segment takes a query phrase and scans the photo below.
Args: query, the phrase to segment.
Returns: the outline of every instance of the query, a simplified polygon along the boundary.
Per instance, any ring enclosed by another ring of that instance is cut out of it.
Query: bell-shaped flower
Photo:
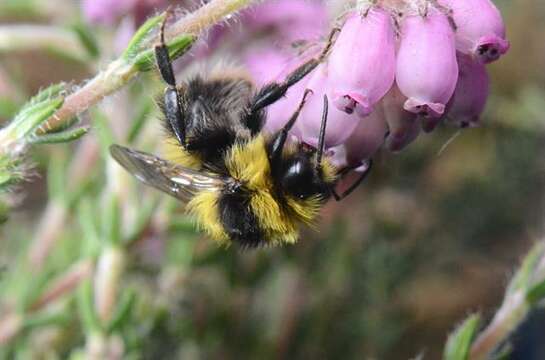
[[[365,13],[354,12],[349,14],[333,47],[328,62],[333,104],[339,109],[348,113],[356,112],[361,116],[369,115],[373,111],[373,107],[386,93],[393,83],[395,74],[395,32],[390,14],[385,10],[378,8],[371,8]]]
[[[459,62],[459,77],[455,92],[452,101],[452,106],[448,114],[447,122],[461,127],[478,126],[480,119],[480,115],[484,109],[489,91],[489,78],[485,66],[466,55],[461,54],[458,56]]]
[[[383,110],[381,106],[376,106],[374,111],[366,117],[361,119],[358,123],[355,129],[348,139],[344,143],[346,155],[346,162],[348,166],[356,166],[363,163],[374,155],[384,143],[386,135],[388,131],[388,127],[386,123]]]
[[[421,127],[416,114],[408,111],[403,108],[403,105],[407,99],[400,91],[395,83],[390,90],[382,100],[381,103],[383,110],[385,120],[388,126],[388,135],[385,141],[385,147],[392,152],[400,151],[413,141],[419,135]]]
[[[402,19],[401,26],[401,39],[397,55],[396,82],[401,92],[408,98],[402,107],[407,111],[415,113],[421,116],[439,118],[445,110],[445,106],[453,94],[456,84],[458,73],[458,68],[455,49],[454,32],[446,16],[434,8],[430,8],[426,16],[414,15],[409,15]]]
[[[244,59],[245,67],[250,73],[255,84],[260,87],[274,81],[283,81],[288,74],[304,61],[307,57],[291,57],[278,49],[269,48],[253,49],[245,55]],[[309,76],[303,79],[289,88],[285,96],[280,99],[266,108],[266,116],[265,129],[272,133],[281,129],[289,119],[291,115],[297,108],[303,96]],[[297,126],[291,129],[292,134],[299,135],[297,132]]]
[[[496,60],[508,51],[509,47],[509,43],[506,38],[505,27],[500,12],[491,0],[440,0],[440,3],[452,11],[452,17],[456,26],[456,46],[458,51],[471,55],[475,58],[484,63],[488,63]]]
[[[355,129],[359,121],[365,120],[355,114],[349,114],[336,108],[331,103],[331,93],[329,89],[329,78],[326,64],[321,64],[311,74],[306,87],[314,92],[309,97],[294,127],[298,129],[295,133],[300,135],[302,141],[313,146],[318,146],[324,100],[324,95],[328,96],[329,108],[325,133],[325,145],[327,149],[336,146],[345,142]]]

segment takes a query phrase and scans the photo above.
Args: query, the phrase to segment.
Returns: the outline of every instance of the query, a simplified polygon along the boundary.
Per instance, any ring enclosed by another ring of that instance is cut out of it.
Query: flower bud
[[[505,28],[500,12],[491,0],[441,0],[440,3],[452,10],[452,16],[457,28],[456,31],[456,46],[457,50],[463,53],[471,55],[483,63],[488,63],[496,60],[508,51],[510,45],[506,39]]]
[[[346,161],[349,166],[353,166],[364,162],[364,161],[369,159],[377,152],[384,142],[388,129],[385,119],[383,110],[381,106],[377,106],[373,112],[368,116],[360,120],[356,128],[344,144],[346,153]]]
[[[402,107],[408,111],[426,117],[439,118],[445,110],[445,106],[455,90],[458,71],[453,30],[446,16],[431,7],[426,16],[410,15],[401,20],[401,40],[397,56],[396,81],[401,92],[408,98]]]
[[[325,93],[328,96],[329,106],[325,136],[325,141],[326,149],[344,143],[353,132],[361,118],[355,114],[348,114],[344,111],[338,110],[335,106],[331,106],[331,94],[329,90],[329,79],[326,65],[322,64],[315,69],[310,78],[307,84],[307,88],[313,91],[302,110],[298,120],[295,125],[299,132],[302,141],[313,146],[317,146],[320,132],[323,107],[323,98]]]
[[[407,98],[399,91],[398,87],[394,84],[390,90],[382,100],[381,103],[383,109],[385,120],[388,126],[389,132],[386,138],[385,143],[386,148],[392,152],[396,152],[401,150],[414,140],[416,139],[420,132],[420,126],[416,114],[403,109],[403,105]]]
[[[349,15],[336,41],[329,58],[329,77],[332,94],[332,102],[338,109],[350,114],[355,111],[361,116],[369,115],[373,111],[373,107],[386,93],[394,81],[395,69],[395,36],[391,17],[387,11],[377,8],[371,8],[365,15],[355,12]]]
[[[448,122],[461,127],[474,126],[478,126],[480,115],[484,109],[488,95],[489,89],[489,78],[485,66],[481,63],[475,61],[468,56],[461,54],[458,56],[459,62],[459,77],[455,92],[452,101],[452,106],[448,114]]]

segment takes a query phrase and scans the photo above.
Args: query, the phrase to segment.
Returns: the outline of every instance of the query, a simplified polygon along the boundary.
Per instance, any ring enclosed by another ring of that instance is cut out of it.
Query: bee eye
[[[303,199],[321,192],[320,180],[315,172],[314,167],[310,160],[306,157],[300,157],[287,162],[284,166],[281,181],[282,189],[293,196],[298,198]]]

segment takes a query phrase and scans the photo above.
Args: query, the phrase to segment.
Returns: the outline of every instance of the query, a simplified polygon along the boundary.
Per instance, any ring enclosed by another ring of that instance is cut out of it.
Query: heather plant
[[[500,91],[489,98],[497,78],[487,73],[501,64],[510,47],[500,12],[491,0],[404,0],[346,1],[262,0],[161,1],[153,0],[67,2],[62,9],[42,0],[0,1],[0,16],[7,20],[0,27],[0,56],[34,60],[35,53],[47,53],[64,82],[41,84],[33,96],[24,84],[27,70],[0,63],[0,202],[0,358],[62,358],[85,359],[269,357],[290,358],[400,358],[489,359],[518,353],[513,334],[541,308],[545,294],[545,249],[541,240],[533,246],[509,281],[488,280],[492,259],[513,251],[498,239],[522,234],[522,225],[538,207],[535,194],[544,189],[531,170],[540,164],[534,156],[544,135],[511,125],[514,118],[536,118],[545,107],[541,87],[531,87],[519,98],[510,98]],[[312,91],[290,136],[311,146],[318,145],[324,94],[330,101],[326,138],[327,155],[339,166],[352,166],[356,173],[367,170],[372,159],[383,176],[372,178],[346,201],[326,208],[317,229],[306,230],[295,246],[244,251],[217,246],[200,233],[181,204],[153,190],[143,188],[109,156],[108,147],[115,142],[158,154],[165,149],[155,97],[162,92],[153,52],[169,5],[171,15],[166,24],[166,43],[180,80],[233,62],[259,86],[278,80],[320,51],[328,33],[338,26],[331,51],[323,62],[268,109],[266,131],[277,131],[295,110],[305,91]],[[470,285],[486,274],[481,287],[495,294],[491,307],[500,305],[492,316],[479,310],[484,296],[440,271],[448,263],[470,277]],[[442,317],[449,321],[435,337],[421,338],[416,318]],[[77,80],[67,75],[70,65],[81,69]],[[462,309],[448,318],[449,301]],[[516,258],[510,256],[506,268],[513,268]],[[445,148],[455,138],[459,146]],[[479,160],[464,160],[477,152]],[[530,239],[518,253],[530,249]],[[425,282],[440,273],[439,280]]]

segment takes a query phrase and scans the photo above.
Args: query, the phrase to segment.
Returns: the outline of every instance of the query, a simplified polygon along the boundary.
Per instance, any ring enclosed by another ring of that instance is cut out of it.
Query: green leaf
[[[133,290],[129,289],[124,292],[112,318],[112,319],[106,328],[109,333],[111,333],[117,330],[125,324],[131,313],[134,304],[136,299],[136,294]]]
[[[195,234],[198,232],[198,228],[194,221],[195,220],[188,216],[181,216],[174,218],[170,221],[168,229],[169,232],[185,234]]]
[[[79,287],[77,295],[77,302],[79,315],[82,322],[87,332],[96,332],[101,330],[101,325],[94,308],[93,290],[91,280],[87,280]]]
[[[164,18],[165,14],[160,15],[156,16],[149,19],[142,25],[140,27],[134,35],[122,55],[125,60],[129,61],[137,55],[142,49],[142,44],[148,37],[152,31],[155,26],[161,22]]]
[[[0,118],[2,118],[7,119],[12,117],[16,112],[18,108],[18,106],[17,102],[13,100],[8,98],[4,97],[0,98]]]
[[[545,298],[545,279],[531,287],[527,292],[526,295],[526,299],[530,306],[533,306]]]
[[[98,217],[96,213],[96,209],[93,199],[89,198],[83,198],[80,202],[77,211],[78,220],[82,229],[82,233],[85,241],[82,247],[82,255],[88,257],[94,257],[98,255],[102,243],[99,234],[99,230]]]
[[[25,107],[23,111],[18,114],[9,126],[14,132],[18,139],[26,137],[31,134],[47,120],[52,116],[57,109],[61,107],[64,101],[63,97],[37,103],[28,107]]]
[[[531,278],[535,267],[542,256],[545,249],[544,244],[538,242],[526,256],[517,272],[511,281],[507,289],[507,294],[510,294],[520,289],[527,289],[530,285]]]
[[[25,311],[38,299],[49,280],[53,278],[53,273],[50,269],[46,271],[41,271],[41,274],[36,274],[25,279],[26,283],[22,291],[17,305],[21,311]]]
[[[100,53],[98,45],[96,40],[93,34],[91,29],[82,23],[78,23],[71,26],[72,31],[73,30],[83,46],[91,58],[94,59],[98,57]]]
[[[23,325],[26,331],[34,328],[39,327],[54,325],[65,325],[69,323],[70,319],[70,315],[66,313],[58,313],[40,312],[25,316],[24,323]]]
[[[98,137],[99,142],[102,155],[103,158],[109,158],[109,146],[114,143],[115,137],[110,126],[107,118],[101,111],[95,110],[92,115],[95,125],[94,132]]]
[[[0,200],[0,225],[1,225],[7,221],[9,216],[9,208],[7,204],[1,199]],[[1,183],[0,185],[0,192],[1,190]],[[1,269],[0,271],[0,276],[1,274]],[[0,176],[1,178],[1,173]]]
[[[464,360],[468,359],[470,348],[480,322],[480,316],[477,314],[473,314],[466,319],[449,337],[444,354],[444,360]]]
[[[513,351],[513,347],[511,343],[509,342],[508,342],[502,345],[501,345],[499,349],[493,353],[493,360],[509,360],[513,357],[511,355]]]
[[[31,98],[23,108],[23,109],[29,106],[35,105],[41,102],[47,101],[53,98],[60,96],[62,92],[66,89],[66,83],[62,82],[61,83],[53,84],[44,89],[39,91],[35,96]]]
[[[121,210],[119,204],[119,200],[116,196],[110,195],[111,196],[107,199],[107,203],[102,213],[102,231],[103,239],[106,239],[109,243],[114,244],[119,244],[121,241]]]
[[[131,143],[134,141],[149,118],[149,115],[153,108],[152,102],[145,101],[138,111],[134,119],[131,123],[131,126],[128,132],[127,139],[127,143]]]
[[[167,44],[168,49],[169,53],[170,59],[173,60],[182,55],[189,49],[196,39],[194,35],[183,34]],[[133,62],[138,70],[143,72],[151,70],[155,65],[155,53],[153,49],[149,49],[140,53],[134,58]]]
[[[63,157],[61,153],[51,157],[47,171],[47,183],[49,198],[57,200],[62,200],[62,203],[65,204],[64,199],[66,192],[65,172],[66,164],[66,160],[64,155]]]
[[[78,139],[84,135],[89,131],[90,127],[88,125],[83,127],[78,127],[74,129],[68,130],[61,132],[42,135],[31,136],[28,142],[32,144],[50,144],[70,142]]]
[[[15,173],[9,172],[9,170],[5,172],[5,169],[0,169],[0,193],[9,190],[11,186],[22,180],[22,177]]]
[[[139,239],[141,235],[144,230],[148,225],[152,216],[155,212],[159,203],[158,199],[153,199],[155,200],[145,202],[138,213],[135,223],[131,227],[129,233],[124,241],[126,246],[127,245]]]

